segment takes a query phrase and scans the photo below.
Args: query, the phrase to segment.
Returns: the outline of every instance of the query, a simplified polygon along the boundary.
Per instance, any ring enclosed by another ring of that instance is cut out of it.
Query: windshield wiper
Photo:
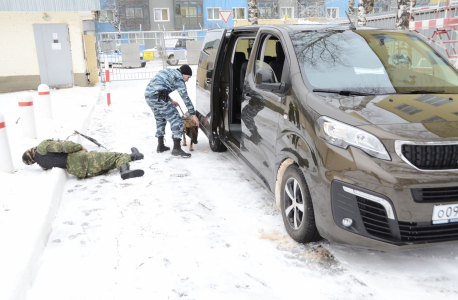
[[[397,94],[441,94],[445,93],[444,91],[434,90],[433,91],[429,90],[412,90],[409,92],[401,92]]]
[[[322,89],[314,89],[313,92],[321,92],[330,93],[334,93],[345,96],[355,95],[364,96],[371,95],[375,95],[372,93],[364,93],[355,91],[345,90],[340,90]]]

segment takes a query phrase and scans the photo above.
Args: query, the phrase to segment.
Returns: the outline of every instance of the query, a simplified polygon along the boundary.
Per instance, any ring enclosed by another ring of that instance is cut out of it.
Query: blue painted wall
[[[209,20],[207,18],[207,7],[218,7],[222,10],[232,10],[233,7],[246,7],[246,19],[248,16],[248,9],[247,0],[203,0],[203,8],[204,22],[205,28],[210,28],[215,27],[216,23],[222,27],[227,26],[228,29],[234,27],[234,20],[231,14],[226,26],[223,20]]]
[[[347,17],[345,13],[348,9],[348,0],[326,0],[326,8],[329,7],[338,7],[339,9],[339,17],[341,18],[345,18]],[[359,0],[355,0],[355,6],[353,7],[357,8],[359,3]]]

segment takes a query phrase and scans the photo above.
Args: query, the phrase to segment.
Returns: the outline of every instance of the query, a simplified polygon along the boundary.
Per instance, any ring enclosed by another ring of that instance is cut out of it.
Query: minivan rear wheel
[[[321,238],[316,227],[314,215],[313,206],[307,184],[304,176],[297,165],[293,164],[287,168],[282,179],[280,204],[281,202],[281,211],[285,227],[289,235],[296,241],[302,243],[307,243],[317,241]]]
[[[226,146],[224,145],[218,137],[213,136],[212,139],[209,140],[209,144],[212,151],[215,152],[223,152],[227,150]]]

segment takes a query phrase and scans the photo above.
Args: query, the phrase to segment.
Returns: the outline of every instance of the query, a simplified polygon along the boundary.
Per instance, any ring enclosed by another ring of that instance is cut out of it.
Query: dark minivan
[[[295,25],[275,26],[263,25],[211,30],[207,33],[200,56],[197,74],[197,113],[202,131],[209,137],[211,150],[218,152],[228,149],[254,171],[267,188],[274,195],[288,233],[296,241],[305,243],[316,241],[323,237],[331,241],[378,249],[394,250],[450,243],[458,240],[458,74],[451,64],[417,35],[407,31],[377,29],[368,27],[353,29],[338,25]]]

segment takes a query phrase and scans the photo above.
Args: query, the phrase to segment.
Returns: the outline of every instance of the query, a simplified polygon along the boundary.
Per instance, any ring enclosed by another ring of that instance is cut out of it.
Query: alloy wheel
[[[300,186],[298,182],[295,178],[289,178],[285,186],[284,195],[284,211],[289,225],[292,229],[297,230],[301,225],[304,219],[304,207],[303,194]]]

